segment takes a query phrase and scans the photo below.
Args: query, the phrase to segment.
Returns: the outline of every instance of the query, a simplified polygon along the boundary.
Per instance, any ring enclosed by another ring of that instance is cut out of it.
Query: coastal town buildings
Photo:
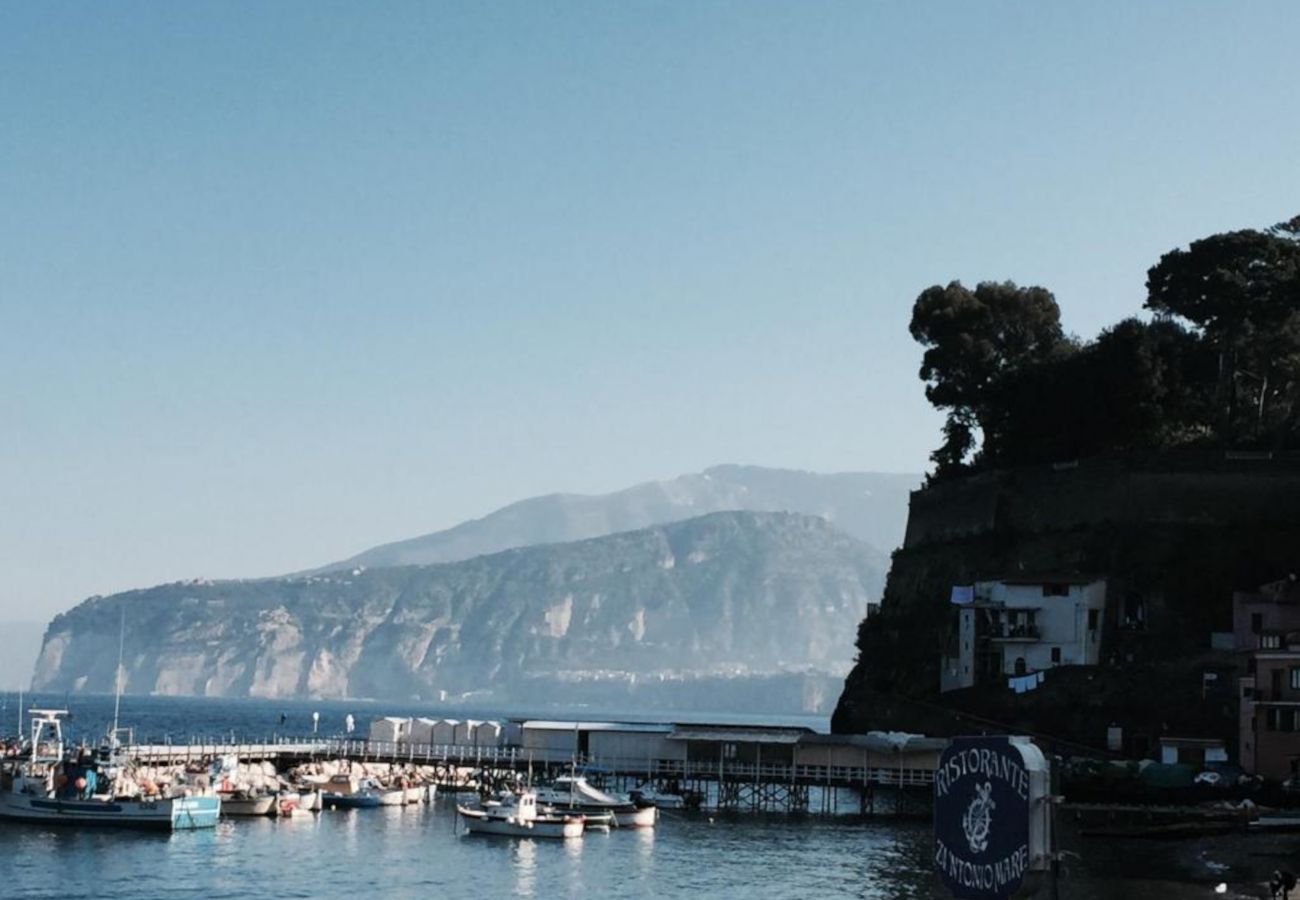
[[[997,682],[1007,683],[1013,690],[1033,690],[1042,679],[1041,673],[1059,666],[1083,666],[1099,664],[1106,599],[1106,581],[1102,578],[1056,576],[988,581],[953,588],[951,600],[958,607],[955,642],[941,664],[941,692]]]
[[[1241,654],[1245,674],[1239,678],[1239,757],[1242,767],[1253,774],[1283,780],[1300,775],[1300,582],[1293,576],[1262,586],[1255,592],[1235,592],[1233,599],[1233,633],[1236,650]]]

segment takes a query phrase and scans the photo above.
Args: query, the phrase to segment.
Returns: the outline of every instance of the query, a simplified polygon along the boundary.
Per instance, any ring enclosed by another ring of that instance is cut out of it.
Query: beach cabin
[[[710,725],[706,724],[682,724],[676,726],[667,739],[684,747],[686,760],[715,763],[768,764],[790,764],[794,761],[795,747],[805,736],[814,734],[812,729],[803,727]]]
[[[369,732],[369,738],[370,742],[389,743],[395,743],[405,740],[409,737],[412,719],[396,717],[382,717],[372,720]]]
[[[422,717],[414,719],[411,723],[408,738],[410,743],[418,745],[428,745],[434,743],[433,734],[437,721],[432,719]]]
[[[863,771],[886,783],[905,784],[928,783],[937,767],[940,755],[949,742],[945,739],[895,732],[870,732],[866,734],[839,735],[833,734],[809,734],[800,739],[794,749],[794,762],[805,774],[811,766],[817,771],[810,773],[814,778],[836,780],[847,777],[860,777]]]
[[[456,724],[454,731],[454,736],[453,743],[458,746],[475,746],[475,732],[478,726],[481,724],[479,720],[467,719]]]
[[[680,761],[685,759],[684,745],[668,740],[673,731],[673,725],[650,723],[588,723],[587,745],[589,758],[597,762],[605,761],[648,766],[653,760],[675,760]]]
[[[478,747],[494,748],[500,746],[502,741],[503,729],[501,723],[494,721],[484,721],[479,724],[475,730],[475,742]]]
[[[457,719],[441,719],[436,722],[432,730],[432,736],[431,743],[438,746],[449,746],[455,744],[455,732],[460,723]]]

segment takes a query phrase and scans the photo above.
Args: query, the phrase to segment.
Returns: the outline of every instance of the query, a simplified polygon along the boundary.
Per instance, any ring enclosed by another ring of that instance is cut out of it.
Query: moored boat
[[[658,818],[658,808],[654,803],[644,800],[637,801],[597,789],[580,775],[557,777],[552,786],[537,789],[538,801],[561,813],[578,814],[613,814],[613,826],[624,828],[653,828]]]
[[[130,763],[121,754],[115,728],[108,743],[93,755],[86,751],[75,757],[66,757],[61,724],[67,710],[31,709],[31,750],[5,771],[0,791],[0,819],[33,823],[109,826],[179,830],[215,827],[222,806],[218,797],[209,794],[154,790],[146,794],[125,775]]]
[[[585,826],[585,818],[580,815],[564,815],[550,814],[539,810],[536,793],[527,791],[520,795],[508,797],[500,801],[488,801],[479,810],[457,805],[458,812],[463,820],[467,831],[471,833],[521,837],[574,838],[582,836]]]
[[[277,814],[277,794],[257,794],[242,790],[237,790],[226,793],[220,793],[222,815],[229,817],[257,817]]]
[[[405,801],[405,790],[384,788],[372,779],[355,779],[346,774],[339,774],[329,779],[323,791],[323,802],[326,809],[369,808],[384,806],[402,805]]]

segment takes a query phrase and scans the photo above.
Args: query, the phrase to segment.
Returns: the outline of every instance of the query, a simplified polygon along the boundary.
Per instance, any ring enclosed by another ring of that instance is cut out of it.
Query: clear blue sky
[[[934,3],[710,2],[492,3],[161,2],[3,3],[0,14],[0,618],[42,618],[88,595],[184,577],[252,576],[298,569],[454,523],[520,497],[556,490],[598,492],[729,461],[828,470],[921,471],[941,420],[925,405],[906,325],[914,296],[931,282],[1009,278],[1054,289],[1070,329],[1084,336],[1140,307],[1145,269],[1170,248],[1215,231],[1270,224],[1300,212],[1300,7],[1293,2]]]

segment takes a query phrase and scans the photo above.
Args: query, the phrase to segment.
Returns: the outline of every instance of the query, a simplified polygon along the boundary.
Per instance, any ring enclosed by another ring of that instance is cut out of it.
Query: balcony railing
[[[1020,641],[1037,641],[1041,639],[1040,629],[1035,625],[1003,625],[991,628],[988,633],[988,637],[995,640]]]

